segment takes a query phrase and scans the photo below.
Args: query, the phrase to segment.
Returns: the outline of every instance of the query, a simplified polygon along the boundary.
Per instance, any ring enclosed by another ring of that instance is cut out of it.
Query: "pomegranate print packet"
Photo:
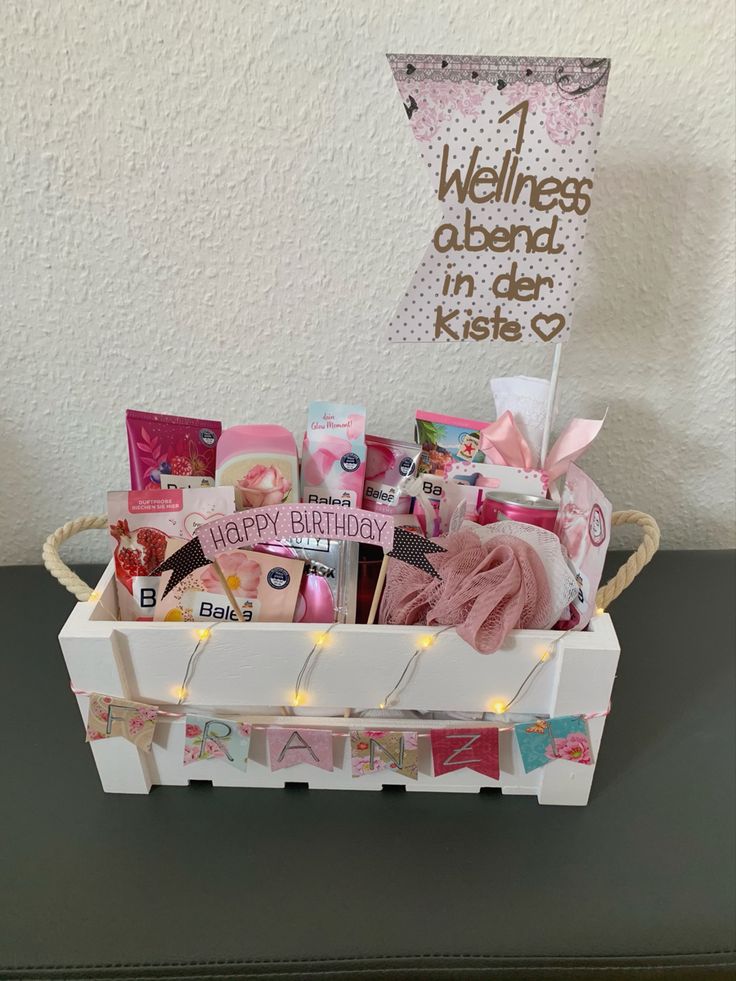
[[[121,620],[153,620],[159,577],[150,575],[165,559],[167,544],[171,538],[190,540],[200,525],[215,518],[234,513],[234,493],[231,487],[174,489],[167,491],[121,491],[108,493],[108,512],[109,530],[112,541],[119,609]]]

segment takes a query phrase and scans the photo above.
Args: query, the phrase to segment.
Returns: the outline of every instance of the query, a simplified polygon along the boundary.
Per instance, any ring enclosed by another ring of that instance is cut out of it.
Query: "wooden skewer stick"
[[[221,568],[216,560],[212,560],[212,564],[225,593],[239,621],[245,622],[245,618],[243,614],[238,601],[233,593]]]
[[[367,622],[367,624],[373,624],[375,621],[386,577],[389,558],[389,554],[384,554],[377,581]]]

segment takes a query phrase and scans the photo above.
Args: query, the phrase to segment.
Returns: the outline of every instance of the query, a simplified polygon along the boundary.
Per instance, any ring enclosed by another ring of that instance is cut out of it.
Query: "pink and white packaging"
[[[361,507],[366,464],[365,421],[366,414],[363,406],[314,401],[309,407],[306,433],[302,450],[301,474],[302,502],[357,507]]]
[[[587,626],[595,611],[595,598],[602,576],[604,562],[610,539],[612,510],[612,505],[594,482],[576,464],[570,464],[554,530],[560,539],[569,559],[578,584],[578,594],[570,605],[569,616],[557,624],[558,629],[571,630],[582,630]]]
[[[213,519],[235,513],[233,487],[206,487],[160,491],[125,491],[109,492],[107,496],[109,530],[113,544],[118,602],[121,620],[153,620],[160,577],[149,574],[164,560],[171,539],[191,539],[199,526]]]

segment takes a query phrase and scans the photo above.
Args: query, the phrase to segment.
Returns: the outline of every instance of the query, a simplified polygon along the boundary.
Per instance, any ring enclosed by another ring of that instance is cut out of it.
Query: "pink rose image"
[[[319,443],[314,451],[310,451],[302,463],[302,474],[304,482],[309,485],[317,485],[323,482],[327,474],[335,463],[346,453],[350,452],[352,445],[349,440],[342,437],[322,433],[319,438]]]
[[[91,741],[105,738],[104,734],[98,732],[87,727],[87,740]]]
[[[247,738],[250,734],[251,729],[250,724],[246,723],[237,723],[237,729],[240,735]]]
[[[252,598],[256,597],[261,574],[261,568],[256,562],[249,558],[245,552],[236,551],[218,556],[218,563],[232,592],[237,596]],[[200,581],[203,589],[208,592],[222,593],[222,585],[212,566],[207,566],[200,574]]]
[[[565,738],[556,738],[554,747],[548,746],[545,751],[545,755],[551,759],[560,758],[583,764],[592,764],[592,760],[589,743],[586,734],[577,732],[568,734]]]
[[[376,480],[385,477],[388,470],[394,466],[395,462],[395,458],[394,454],[390,448],[377,444],[371,444],[368,449],[367,453],[366,468],[366,480]]]
[[[258,464],[250,469],[246,475],[235,484],[237,503],[240,508],[259,507],[281,504],[292,489],[292,484],[277,467]]]
[[[185,765],[195,762],[199,759],[200,747],[199,745],[186,744],[184,748],[184,756],[183,761]]]
[[[195,737],[201,734],[201,729],[198,725],[192,724],[186,724],[186,737],[191,738]]]
[[[209,758],[223,758],[226,754],[217,741],[211,739],[207,739],[204,745],[204,754]]]

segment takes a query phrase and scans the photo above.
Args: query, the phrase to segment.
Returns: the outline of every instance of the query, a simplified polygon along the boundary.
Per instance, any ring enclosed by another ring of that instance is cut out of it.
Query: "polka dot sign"
[[[559,59],[408,55],[388,55],[407,118],[420,147],[422,160],[444,213],[423,258],[389,325],[390,341],[446,341],[560,342],[569,338],[575,292],[579,282],[582,246],[591,202],[595,158],[609,69],[607,59]]]

